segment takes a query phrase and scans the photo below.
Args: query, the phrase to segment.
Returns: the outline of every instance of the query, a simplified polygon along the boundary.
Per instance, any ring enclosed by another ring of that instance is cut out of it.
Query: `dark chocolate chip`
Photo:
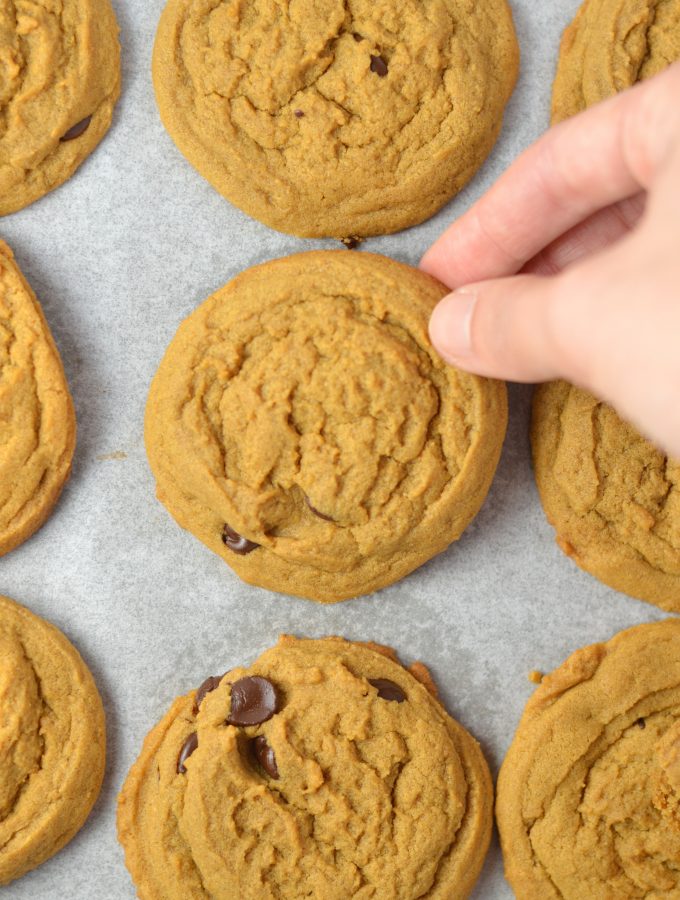
[[[303,110],[299,109],[296,109],[294,113],[294,114],[298,119],[303,118],[305,114]]]
[[[313,514],[322,519],[326,521],[333,522],[333,518],[322,513],[312,505],[308,497],[305,497],[306,502],[308,507]]]
[[[341,239],[341,241],[346,248],[351,250],[356,248],[360,244],[362,239],[357,236],[349,236]]]
[[[255,737],[252,744],[253,752],[257,761],[264,771],[273,779],[279,779],[279,773],[274,752],[263,735]]]
[[[177,764],[177,770],[178,774],[185,774],[186,772],[185,763],[188,759],[198,747],[198,738],[197,733],[193,732],[185,741],[180,751]]]
[[[273,684],[264,677],[255,676],[240,679],[231,686],[231,708],[227,723],[238,726],[249,726],[263,723],[272,717],[278,710],[278,698]]]
[[[222,534],[222,542],[232,551],[239,555],[246,555],[256,549],[260,546],[239,534],[233,529],[225,523]]]
[[[210,676],[200,685],[196,693],[194,703],[196,712],[198,710],[202,702],[207,694],[215,690],[219,686],[222,676]]]
[[[66,142],[78,138],[86,131],[90,124],[92,116],[88,116],[70,128],[61,138],[61,142]]]
[[[370,67],[371,71],[378,75],[380,77],[385,77],[388,72],[388,68],[384,59],[380,56],[375,56],[371,55],[370,59],[371,59]]]
[[[361,35],[357,33],[353,33],[354,40],[357,42],[362,42],[364,39]]]
[[[377,689],[378,697],[385,700],[400,703],[406,700],[406,695],[400,686],[387,679],[369,679],[370,684]]]
[[[639,718],[636,723],[637,724],[639,728],[644,730],[646,727],[646,723],[644,719],[645,718]]]

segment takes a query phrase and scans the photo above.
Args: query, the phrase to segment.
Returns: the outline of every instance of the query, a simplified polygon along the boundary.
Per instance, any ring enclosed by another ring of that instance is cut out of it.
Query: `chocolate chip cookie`
[[[424,665],[402,668],[393,652],[375,645],[351,643],[337,638],[306,640],[285,637],[251,666],[209,678],[199,689],[179,698],[146,738],[140,757],[131,770],[119,798],[118,832],[140,900],[243,900],[371,897],[375,900],[429,898],[467,898],[483,864],[491,833],[492,782],[480,747],[465,729],[444,712]]]
[[[35,295],[21,273],[8,246],[0,240],[0,556],[23,542],[43,524],[57,500],[70,471],[75,444],[76,429],[74,408],[58,352]]]
[[[62,848],[83,825],[99,793],[105,765],[105,725],[102,704],[91,674],[76,650],[58,629],[7,598],[0,597],[0,783],[0,885],[6,884],[39,865]]]
[[[507,876],[518,899],[564,900],[646,898],[675,898],[680,896],[680,621],[675,619],[630,628],[607,642],[578,650],[541,683],[528,704],[500,772],[496,810]]]
[[[425,5],[415,0],[304,0],[300,2],[169,0],[160,20],[153,57],[154,86],[163,123],[185,157],[226,198],[253,217],[278,230],[305,237],[322,236],[342,238],[390,233],[423,221],[439,209],[466,184],[486,158],[500,132],[504,107],[515,85],[518,65],[518,49],[510,11],[505,0],[433,0]]]
[[[445,365],[430,344],[427,328],[431,310],[447,289],[425,274],[383,257],[340,250],[295,255],[249,269],[208,299],[182,324],[165,355],[151,387],[146,411],[146,446],[159,497],[180,525],[192,532],[249,583],[327,603],[374,591],[403,577],[458,538],[483,503],[497,464],[507,422],[505,385],[466,374]]]
[[[613,409],[585,392],[564,382],[557,382],[539,387],[534,399],[532,442],[536,480],[547,517],[556,530],[558,545],[581,567],[612,587],[671,611],[680,611],[680,463],[666,457],[616,414]]]
[[[103,138],[111,123],[113,109],[120,92],[120,52],[117,38],[118,28],[109,0],[63,0],[59,2],[4,0],[0,10],[0,216],[22,209],[66,181]]]
[[[680,0],[585,0],[572,24],[566,29],[562,41],[557,73],[553,89],[552,110],[553,122],[561,121],[657,73],[680,58]]]

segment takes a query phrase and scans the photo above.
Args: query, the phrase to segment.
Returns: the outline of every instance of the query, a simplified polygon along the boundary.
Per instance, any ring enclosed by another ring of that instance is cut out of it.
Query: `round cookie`
[[[7,598],[0,597],[0,780],[0,885],[4,885],[31,870],[59,851],[83,825],[100,791],[105,765],[105,724],[102,703],[91,675],[77,651],[58,629]]]
[[[305,0],[287,4],[269,0],[168,0],[159,24],[153,59],[154,86],[163,123],[184,156],[221,194],[245,212],[273,228],[303,237],[324,236],[342,238],[390,233],[421,222],[433,214],[467,183],[488,155],[500,131],[504,108],[516,82],[519,54],[510,11],[505,0],[432,0],[425,6],[417,0]]]
[[[140,900],[268,900],[296,900],[304,896],[342,900],[354,897],[454,900],[468,896],[482,866],[490,840],[493,796],[490,775],[479,745],[441,706],[426,668],[418,663],[407,671],[389,649],[332,638],[305,641],[285,636],[253,664],[207,680],[199,689],[179,698],[145,740],[141,755],[131,770],[119,798],[118,832]]]
[[[60,357],[36,297],[21,273],[8,246],[0,240],[0,556],[16,547],[33,534],[45,521],[57,500],[70,471],[75,446],[76,430],[75,415]]]
[[[247,270],[203,303],[180,327],[168,349],[151,386],[146,413],[146,446],[159,497],[179,524],[193,533],[251,584],[328,603],[371,592],[400,579],[457,539],[480,508],[493,478],[506,428],[507,406],[505,385],[466,374],[445,365],[431,346],[427,332],[430,313],[447,289],[425,274],[383,257],[337,250],[294,255]]]
[[[572,23],[565,31],[562,41],[552,100],[552,122],[559,122],[657,73],[680,58],[680,0],[585,0]]]
[[[680,611],[680,463],[667,458],[614,412],[612,408],[583,391],[564,382],[557,382],[539,387],[533,401],[532,442],[535,476],[546,515],[556,530],[558,544],[578,565],[611,587],[671,611]]]
[[[21,0],[6,0],[0,6],[0,109],[3,126],[0,132],[0,216],[22,209],[66,181],[103,138],[111,123],[113,109],[120,92],[120,52],[116,19],[108,0],[62,0],[58,3],[28,3]]]
[[[680,898],[680,621],[675,619],[631,628],[603,644],[592,645],[575,652],[541,684],[528,703],[499,775],[496,811],[507,876],[519,900],[624,900],[628,898]]]

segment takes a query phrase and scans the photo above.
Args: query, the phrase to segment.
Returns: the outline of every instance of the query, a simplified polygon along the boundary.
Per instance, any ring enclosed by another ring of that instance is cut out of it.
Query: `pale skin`
[[[421,260],[421,267],[454,290],[435,309],[430,324],[431,339],[445,361],[477,374],[528,383],[563,378],[605,399],[668,454],[680,460],[680,62],[659,75],[551,129],[507,170],[493,188],[439,238]]]

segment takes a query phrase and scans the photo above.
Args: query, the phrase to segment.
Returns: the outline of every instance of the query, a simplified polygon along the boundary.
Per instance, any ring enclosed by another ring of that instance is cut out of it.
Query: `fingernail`
[[[435,308],[430,319],[429,332],[432,342],[439,354],[448,362],[454,363],[467,359],[472,355],[471,328],[472,317],[477,299],[477,292],[471,292],[464,288],[458,290],[443,298]]]

